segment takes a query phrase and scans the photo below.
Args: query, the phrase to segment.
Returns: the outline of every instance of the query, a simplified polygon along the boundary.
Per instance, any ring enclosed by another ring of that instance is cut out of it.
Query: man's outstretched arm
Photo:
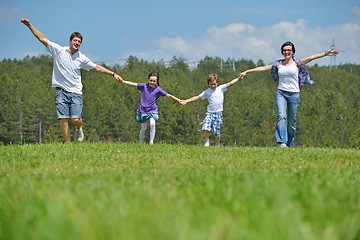
[[[24,25],[26,25],[37,39],[46,47],[47,47],[48,40],[47,39],[43,33],[42,33],[38,30],[31,24],[27,18],[22,18],[21,21]]]

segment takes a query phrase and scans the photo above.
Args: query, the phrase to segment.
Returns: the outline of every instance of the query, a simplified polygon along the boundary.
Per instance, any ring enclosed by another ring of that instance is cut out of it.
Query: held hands
[[[117,73],[113,73],[113,77],[119,82],[122,83],[123,81],[122,77],[121,76],[116,74]]]
[[[180,102],[179,102],[181,106],[185,106],[187,102],[186,100],[180,100]]]
[[[246,71],[238,74],[239,75],[239,79],[243,79],[245,77],[246,73]]]

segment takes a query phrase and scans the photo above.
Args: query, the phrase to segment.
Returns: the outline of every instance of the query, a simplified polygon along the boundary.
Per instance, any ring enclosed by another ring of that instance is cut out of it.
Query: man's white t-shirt
[[[227,90],[226,85],[227,84],[222,84],[224,85],[217,86],[215,90],[213,90],[210,88],[207,89],[202,92],[199,96],[201,99],[207,99],[209,103],[207,107],[207,112],[213,113],[217,112],[221,112],[223,111],[224,93]]]
[[[52,87],[59,87],[66,91],[75,93],[82,94],[82,88],[81,75],[80,68],[84,69],[88,71],[95,68],[96,64],[79,51],[72,55],[69,49],[69,47],[61,46],[48,40],[47,45],[47,49],[51,54],[53,56],[53,60]]]

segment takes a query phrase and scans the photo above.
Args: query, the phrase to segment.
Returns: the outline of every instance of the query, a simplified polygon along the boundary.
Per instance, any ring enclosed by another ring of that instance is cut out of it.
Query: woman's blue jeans
[[[294,146],[294,140],[296,128],[296,118],[297,112],[300,102],[300,96],[299,92],[289,92],[278,89],[275,95],[277,108],[278,110],[276,129],[275,133],[276,141],[281,144],[281,143],[285,143],[287,146],[292,147]]]

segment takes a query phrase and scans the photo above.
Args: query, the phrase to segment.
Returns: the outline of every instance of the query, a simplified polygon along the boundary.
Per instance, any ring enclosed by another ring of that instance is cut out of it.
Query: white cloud
[[[301,19],[294,23],[283,21],[271,26],[257,27],[248,24],[238,23],[234,23],[223,27],[213,26],[209,27],[204,35],[194,38],[183,36],[177,36],[173,38],[166,37],[155,40],[156,50],[148,52],[132,53],[132,55],[149,60],[172,59],[173,56],[182,56],[190,60],[198,60],[202,59],[206,56],[217,56],[225,59],[230,58],[241,59],[239,58],[250,59],[256,62],[261,58],[265,63],[269,63],[277,59],[282,57],[280,50],[281,45],[286,41],[291,41],[295,44],[296,50],[296,57],[306,57],[329,49],[334,39],[337,49],[342,51],[337,57],[337,63],[360,63],[360,24],[352,23],[345,24],[328,28],[308,28],[305,20]],[[331,58],[323,58],[312,62],[321,65],[328,65]]]
[[[0,4],[0,21],[3,20],[11,20],[19,18],[23,15],[22,11],[17,7],[11,7],[1,6]]]
[[[360,8],[358,6],[354,6],[352,9],[352,13],[353,11],[359,18],[360,16]]]
[[[188,54],[191,47],[191,42],[190,40],[188,44],[186,40],[179,36],[178,36],[174,38],[162,38],[158,40],[158,45],[161,46],[162,49],[169,49],[169,50],[173,49],[177,49],[177,51]]]

